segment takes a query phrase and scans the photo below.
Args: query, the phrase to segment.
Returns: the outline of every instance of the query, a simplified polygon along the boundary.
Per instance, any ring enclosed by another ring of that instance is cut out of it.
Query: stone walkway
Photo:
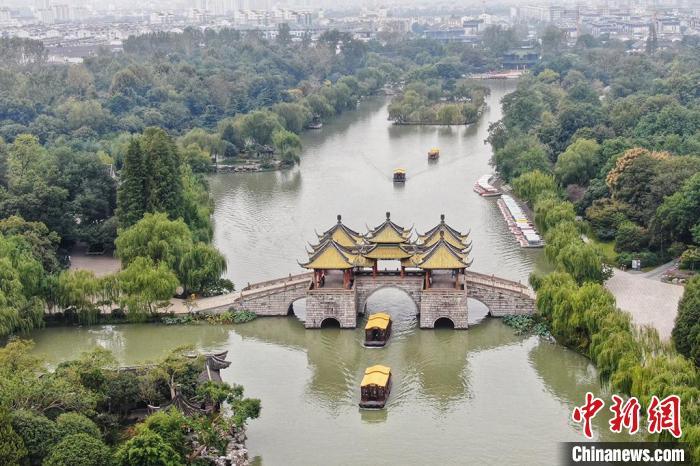
[[[633,321],[636,325],[648,325],[657,329],[660,336],[663,340],[669,340],[677,312],[678,304],[684,291],[682,286],[662,282],[655,278],[654,274],[647,274],[631,273],[615,269],[613,277],[604,284],[614,295],[619,308],[631,314]]]

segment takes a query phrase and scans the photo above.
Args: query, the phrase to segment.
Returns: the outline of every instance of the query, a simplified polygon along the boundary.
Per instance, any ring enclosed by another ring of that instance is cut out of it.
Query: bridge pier
[[[356,292],[354,288],[349,290],[336,288],[320,288],[316,289],[308,289],[306,296],[306,313],[305,328],[320,328],[327,319],[333,319],[338,322],[340,328],[355,328],[357,324],[357,313]]]
[[[439,289],[435,288],[421,291],[420,314],[419,324],[420,328],[434,328],[437,320],[441,318],[446,318],[453,322],[455,329],[468,329],[468,300],[466,290],[448,289]]]

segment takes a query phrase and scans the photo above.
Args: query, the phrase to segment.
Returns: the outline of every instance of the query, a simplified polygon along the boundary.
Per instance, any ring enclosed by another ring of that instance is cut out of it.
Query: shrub
[[[117,464],[121,466],[130,466],[134,465],[145,466],[179,466],[183,464],[180,455],[158,434],[148,428],[140,429],[138,434],[129,440],[119,448],[116,454]]]
[[[687,282],[683,296],[680,302],[674,328],[672,333],[674,345],[678,352],[693,360],[696,365],[700,366],[700,276],[694,276]]]
[[[22,439],[26,448],[28,459],[30,464],[40,464],[55,444],[59,442],[60,436],[59,430],[55,422],[40,414],[25,410],[17,410],[12,415],[12,426],[15,431]]]
[[[101,433],[97,425],[91,420],[82,414],[74,412],[68,412],[58,416],[56,423],[61,437],[82,433],[97,439],[101,439]]]
[[[649,237],[646,229],[637,225],[630,221],[626,221],[619,224],[615,238],[615,252],[621,252],[625,251],[630,252],[634,252],[641,251],[647,247],[649,243]]]
[[[113,464],[109,448],[100,440],[84,433],[70,435],[65,438],[51,450],[50,454],[43,463],[44,466],[110,466]]]
[[[251,311],[244,310],[240,310],[236,311],[231,308],[227,311],[221,314],[210,317],[214,322],[222,324],[237,324],[249,322],[257,318],[257,314]]]
[[[700,248],[696,247],[692,247],[684,251],[680,257],[680,267],[684,269],[689,269],[694,270],[700,268]]]
[[[0,464],[11,466],[19,465],[21,460],[27,455],[27,451],[25,447],[22,439],[14,430],[12,426],[9,414],[4,409],[0,413]]]

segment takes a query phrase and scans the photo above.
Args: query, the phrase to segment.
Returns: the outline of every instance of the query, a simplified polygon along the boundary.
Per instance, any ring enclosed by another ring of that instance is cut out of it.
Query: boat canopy
[[[377,328],[377,329],[386,330],[391,320],[390,316],[387,313],[381,312],[379,313],[371,314],[365,327],[366,330]]]
[[[383,387],[387,387],[391,371],[389,367],[384,366],[380,365],[375,365],[366,369],[364,376],[361,383],[361,386],[364,387],[371,385],[375,385]]]

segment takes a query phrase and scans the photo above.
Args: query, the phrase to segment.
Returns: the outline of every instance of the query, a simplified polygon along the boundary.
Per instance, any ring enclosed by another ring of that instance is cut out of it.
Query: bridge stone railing
[[[490,315],[497,317],[501,317],[507,315],[530,314],[535,313],[535,294],[533,290],[523,284],[493,276],[472,272],[467,272],[465,279],[465,283],[468,297],[479,301],[488,307]]]
[[[232,306],[236,309],[252,311],[261,316],[283,316],[288,314],[289,308],[292,303],[297,300],[305,297],[311,285],[311,274],[300,274],[296,275],[291,275],[282,279],[267,281],[248,286],[241,291],[239,296],[233,301]]]

